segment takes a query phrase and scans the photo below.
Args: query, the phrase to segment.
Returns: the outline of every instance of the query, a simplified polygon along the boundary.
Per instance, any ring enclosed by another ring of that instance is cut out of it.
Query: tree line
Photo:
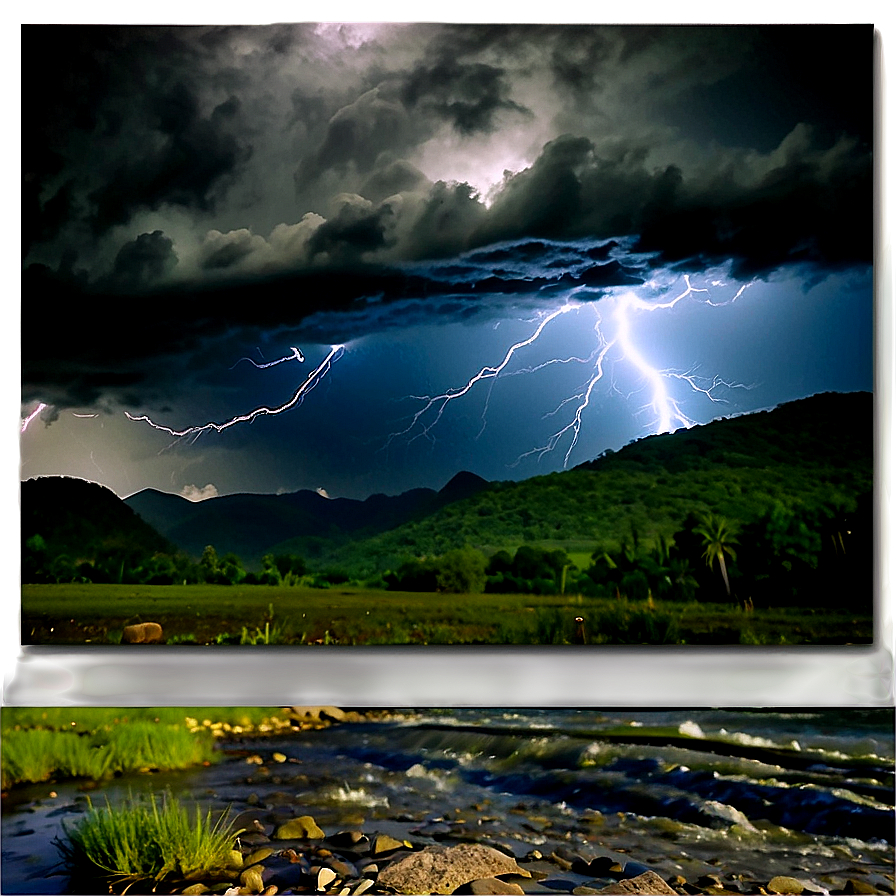
[[[565,550],[522,545],[513,554],[503,549],[489,556],[468,546],[433,557],[409,560],[384,576],[385,586],[391,590],[473,593],[581,594],[585,596],[688,601],[737,602],[747,610],[755,606],[850,606],[865,612],[871,607],[873,586],[871,494],[863,496],[852,514],[831,508],[788,508],[778,501],[759,517],[744,526],[715,513],[690,513],[671,539],[661,535],[645,544],[635,527],[613,549],[596,549],[586,569],[577,568]]]

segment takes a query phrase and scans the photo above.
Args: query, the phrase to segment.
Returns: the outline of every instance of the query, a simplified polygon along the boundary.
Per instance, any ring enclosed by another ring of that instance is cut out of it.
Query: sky
[[[238,492],[286,492],[310,487],[336,498],[443,485],[461,469],[495,480],[524,478],[570,468],[642,437],[827,391],[873,389],[872,26],[666,26],[401,24],[385,22],[238,26],[24,26],[22,33],[21,477],[71,474],[102,483],[124,497],[148,486],[194,499]]]

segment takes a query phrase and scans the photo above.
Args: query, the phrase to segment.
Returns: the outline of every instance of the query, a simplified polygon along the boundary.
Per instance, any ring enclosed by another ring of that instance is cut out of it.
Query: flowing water
[[[230,806],[235,813],[260,804],[284,816],[311,814],[328,834],[349,828],[388,833],[417,844],[477,841],[512,850],[519,858],[536,849],[545,855],[612,856],[656,871],[665,878],[678,874],[691,881],[708,872],[732,872],[760,881],[782,873],[814,882],[819,893],[846,877],[861,877],[891,889],[894,866],[894,715],[892,710],[809,710],[805,711],[685,710],[642,711],[457,709],[404,712],[387,721],[361,722],[267,738],[246,738],[223,745],[223,761],[211,767],[171,774],[133,776],[106,783],[89,797],[116,802],[129,792],[166,789],[214,808]],[[76,819],[87,806],[87,796],[73,783],[16,788],[3,804],[3,893],[64,893],[67,879],[53,872],[58,857],[52,843],[64,822]],[[584,881],[558,871],[561,880],[534,885],[530,892],[550,892]]]

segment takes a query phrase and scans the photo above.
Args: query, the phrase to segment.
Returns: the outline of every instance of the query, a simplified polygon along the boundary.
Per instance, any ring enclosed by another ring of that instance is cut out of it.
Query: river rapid
[[[481,842],[523,857],[535,850],[557,858],[550,877],[527,886],[526,892],[559,892],[587,882],[567,866],[571,858],[615,857],[632,870],[651,869],[666,879],[679,875],[691,883],[706,874],[733,874],[758,882],[785,874],[810,883],[816,893],[836,892],[846,878],[866,880],[882,892],[894,892],[894,710],[588,710],[454,709],[398,711],[388,717],[266,737],[245,737],[221,743],[222,762],[198,770],[128,776],[88,788],[93,803],[122,800],[129,793],[169,790],[179,798],[238,813],[261,806],[284,817],[311,814],[327,834],[348,829],[385,833],[415,845]],[[52,840],[89,805],[83,781],[16,787],[3,803],[2,892],[61,894],[69,885]]]

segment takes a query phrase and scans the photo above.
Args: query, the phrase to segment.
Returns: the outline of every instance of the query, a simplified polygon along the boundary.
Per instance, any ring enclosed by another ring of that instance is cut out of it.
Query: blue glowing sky
[[[23,33],[23,420],[36,412],[21,434],[22,476],[66,474],[97,480],[124,496],[149,486],[189,496],[318,488],[351,497],[443,484],[462,468],[492,480],[526,477],[574,466],[649,433],[767,407],[822,391],[872,389],[872,27],[481,26],[379,24],[180,28],[27,26]],[[307,382],[303,402],[281,413],[177,438],[166,432],[228,421],[285,403]],[[316,378],[311,374],[337,345],[343,346]]]

